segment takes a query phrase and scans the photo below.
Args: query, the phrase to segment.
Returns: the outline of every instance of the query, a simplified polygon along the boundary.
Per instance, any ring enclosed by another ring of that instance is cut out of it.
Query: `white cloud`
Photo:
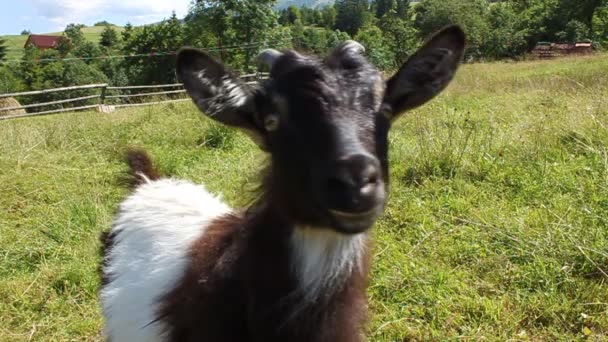
[[[95,21],[108,20],[121,20],[123,24],[127,22],[137,25],[156,22],[169,17],[174,10],[179,18],[184,17],[187,12],[190,0],[175,0],[171,1],[161,0],[28,0],[37,11],[40,18],[53,24],[58,29],[63,29],[68,23],[79,23],[90,24]]]

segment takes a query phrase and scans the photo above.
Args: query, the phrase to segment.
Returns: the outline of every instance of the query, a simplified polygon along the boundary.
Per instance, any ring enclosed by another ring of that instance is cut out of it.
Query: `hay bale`
[[[14,98],[10,97],[8,98],[0,98],[0,108],[18,107],[22,105]],[[19,110],[4,111],[0,111],[0,116],[26,114],[26,110],[24,109],[17,109]]]

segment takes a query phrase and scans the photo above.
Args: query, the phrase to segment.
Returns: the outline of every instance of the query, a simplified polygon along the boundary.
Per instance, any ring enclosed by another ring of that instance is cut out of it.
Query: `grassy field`
[[[392,182],[390,204],[375,229],[373,270],[369,292],[372,317],[368,329],[368,341],[443,341],[447,340],[538,341],[608,340],[608,71],[608,55],[540,62],[476,64],[464,66],[454,83],[435,101],[405,116],[391,131],[391,159]],[[235,206],[244,205],[242,194],[264,156],[243,135],[220,127],[201,117],[190,103],[100,114],[91,112],[5,121],[0,121],[0,319],[0,341],[98,341],[102,323],[97,298],[98,233],[108,228],[117,204],[126,192],[119,180],[126,167],[121,163],[121,151],[129,144],[149,149],[164,173],[205,183]]]
[[[7,54],[6,59],[10,60],[22,58],[21,57],[23,53],[23,48],[26,41],[29,36],[27,35],[0,35],[0,39],[5,39],[8,50]],[[105,27],[103,26],[92,26],[83,28],[82,31],[86,39],[92,42],[98,43],[102,32]],[[117,26],[112,26],[117,32],[121,32],[124,28]],[[62,35],[62,32],[55,32],[51,33],[42,33],[48,35]]]

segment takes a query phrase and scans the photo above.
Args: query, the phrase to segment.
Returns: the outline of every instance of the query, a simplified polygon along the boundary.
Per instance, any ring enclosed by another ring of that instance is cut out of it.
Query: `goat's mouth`
[[[332,219],[334,228],[339,231],[346,234],[355,234],[363,232],[370,228],[381,214],[384,208],[384,204],[379,204],[369,210],[358,212],[349,212],[333,209],[329,209],[328,211]]]

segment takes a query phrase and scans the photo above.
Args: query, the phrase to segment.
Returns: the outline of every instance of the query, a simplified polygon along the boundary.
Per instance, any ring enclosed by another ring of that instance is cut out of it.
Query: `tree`
[[[538,41],[543,40],[554,41],[592,38],[596,31],[594,26],[596,14],[601,12],[608,4],[608,0],[525,0],[527,1],[513,2],[513,6],[519,18],[522,18],[520,30],[527,30],[526,39],[528,43],[528,48],[534,46]]]
[[[493,59],[508,58],[514,58],[525,53],[528,45],[526,40],[526,36],[528,31],[522,28],[521,18],[515,10],[512,3],[506,2],[497,3],[490,7],[490,11],[488,17],[489,29],[489,35],[482,45],[482,53],[484,57],[488,57]]]
[[[395,56],[389,47],[382,31],[377,27],[373,25],[367,25],[361,29],[355,38],[356,40],[365,46],[367,55],[370,61],[377,67],[384,70],[389,70],[395,68]]]
[[[213,38],[214,45],[218,47],[221,59],[228,62],[228,56],[223,47],[231,42],[232,34],[232,30],[230,18],[231,14],[228,4],[219,0],[196,0],[186,18],[186,22],[188,27],[188,36],[190,41],[198,38],[196,37],[205,36],[208,32]]]
[[[356,35],[359,30],[369,19],[368,4],[368,0],[337,0],[335,3],[336,13],[336,23],[335,28],[348,33],[352,36]]]
[[[6,40],[1,38],[0,39],[0,62],[1,62],[5,59],[7,52]]]
[[[26,29],[22,30],[24,31],[21,31],[20,35],[31,35],[31,31]]]
[[[75,46],[79,45],[85,41],[84,35],[81,29],[85,27],[85,26],[81,24],[68,24],[64,31],[64,35],[68,38],[69,38],[73,46]]]
[[[570,20],[566,25],[563,31],[557,32],[556,36],[559,40],[564,42],[575,43],[581,41],[590,39],[591,37],[589,26],[582,22],[578,20]]]
[[[127,23],[124,28],[122,32],[121,31],[121,36],[123,41],[127,41],[130,40],[133,33],[133,26],[129,23]]]
[[[396,11],[392,10],[383,16],[378,22],[378,26],[382,31],[386,45],[391,51],[394,58],[394,63],[396,68],[406,61],[409,56],[414,53],[418,45],[419,40],[417,32],[411,20],[402,19],[402,16],[397,15]]]
[[[409,21],[411,15],[410,11],[412,8],[410,4],[410,0],[396,0],[396,5],[395,10],[396,14],[402,18],[406,19],[405,17],[407,14],[407,18]]]
[[[253,67],[253,56],[270,37],[273,30],[277,25],[277,16],[273,9],[276,0],[197,0],[187,17],[187,24],[193,28],[187,35],[211,33],[216,44],[219,48],[221,59],[231,64],[241,66],[244,70]],[[243,52],[233,51],[229,55],[223,47],[228,44],[237,45]]]
[[[101,34],[100,39],[100,45],[110,48],[114,47],[118,42],[118,36],[116,30],[110,26],[105,26],[105,27]]]
[[[601,47],[606,48],[608,47],[608,5],[598,8],[595,13],[593,20],[592,31],[591,31],[594,42],[597,46]]]
[[[332,29],[335,26],[337,14],[336,10],[334,6],[326,6],[321,9],[321,15],[322,19],[321,26],[322,26],[328,29]]]
[[[376,0],[374,4],[375,8],[375,13],[377,18],[382,18],[383,16],[396,8],[396,0]]]
[[[112,24],[107,21],[104,20],[104,21],[97,22],[93,25],[96,26],[106,26],[104,27],[111,26],[116,26]]]
[[[290,24],[293,24],[296,20],[301,19],[301,14],[299,9],[297,6],[291,5],[286,9],[287,13],[287,18]]]
[[[28,46],[25,50],[19,66],[17,69],[17,74],[27,89],[33,90],[82,85],[94,83],[103,83],[107,82],[106,76],[93,65],[90,65],[80,60],[73,60],[65,61],[57,60],[61,57],[59,51],[53,49],[43,50],[39,50],[32,46]],[[24,105],[33,102],[31,101],[42,102],[51,101],[64,98],[66,94],[56,93],[38,95],[34,98],[24,98]],[[90,95],[92,90],[81,90],[72,92],[71,95],[75,97]],[[70,104],[63,104],[63,106],[70,106]]]
[[[481,47],[489,34],[489,26],[486,20],[489,7],[487,0],[422,0],[415,8],[415,25],[419,32],[420,38],[424,39],[446,25],[453,24],[459,24],[467,34],[468,45],[467,58],[479,58]]]
[[[280,14],[279,19],[279,23],[282,25],[292,25],[294,24],[296,20],[300,20],[301,19],[301,15],[300,10],[299,8],[293,5],[292,5],[287,8],[281,11]]]
[[[244,69],[247,70],[255,67],[252,62],[254,56],[257,52],[252,45],[256,43],[260,44],[268,38],[268,34],[277,24],[276,14],[273,9],[276,0],[230,0],[230,6],[234,14],[232,17],[232,25],[236,33],[237,42],[241,45],[247,44],[251,47],[244,50]]]
[[[123,67],[130,81],[135,84],[158,84],[175,82],[175,56],[169,53],[177,50],[184,45],[184,29],[174,13],[171,18],[156,25],[149,25],[133,29],[129,40],[123,42],[122,52],[126,54],[141,55],[137,57],[124,59]]]
[[[608,0],[560,0],[557,7],[556,15],[562,20],[562,24],[566,23],[564,30],[571,35],[576,33],[580,34],[584,31],[593,31],[593,19],[595,12],[608,4]],[[582,29],[583,25],[586,29]],[[577,22],[583,24],[579,25]]]
[[[102,54],[102,50],[99,45],[89,41],[85,41],[78,45],[73,48],[70,53],[75,57],[83,58],[86,63],[89,64],[94,63],[96,57],[100,57]]]
[[[0,66],[0,93],[7,93],[18,92],[26,89],[23,84],[21,80],[16,73],[15,67],[9,66]]]

